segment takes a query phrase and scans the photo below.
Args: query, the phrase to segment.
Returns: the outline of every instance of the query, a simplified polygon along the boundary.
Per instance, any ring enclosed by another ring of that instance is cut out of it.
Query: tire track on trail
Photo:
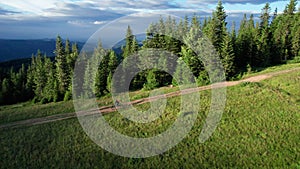
[[[123,106],[130,105],[138,105],[147,103],[155,101],[162,98],[166,98],[175,97],[181,95],[190,94],[190,93],[202,91],[207,90],[214,88],[235,86],[243,82],[259,82],[263,80],[268,79],[275,76],[288,73],[295,71],[300,70],[300,68],[295,68],[291,69],[285,70],[253,76],[248,78],[237,81],[228,81],[195,88],[191,88],[165,94],[136,100],[122,105],[125,105]],[[75,118],[78,116],[83,116],[99,114],[100,113],[105,114],[117,111],[117,108],[113,106],[105,106],[98,109],[96,109],[87,111],[83,111],[75,113],[70,113],[53,115],[44,117],[30,119],[19,121],[9,123],[0,125],[0,129],[15,128],[26,126],[30,126],[48,123]]]

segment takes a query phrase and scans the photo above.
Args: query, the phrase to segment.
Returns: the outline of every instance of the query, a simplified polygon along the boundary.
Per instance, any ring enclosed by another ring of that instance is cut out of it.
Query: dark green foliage
[[[270,13],[271,7],[270,9],[270,5],[271,4],[267,3],[266,4],[262,10],[260,18],[261,22],[260,20],[260,29],[261,31],[269,26],[270,18],[271,18]]]
[[[298,11],[298,13],[294,16],[294,20],[291,34],[292,40],[292,54],[294,57],[299,56],[300,56],[300,11]]]
[[[172,84],[175,86],[182,85],[186,85],[191,84],[196,81],[195,80],[194,77],[196,77],[196,76],[192,74],[192,72],[189,67],[187,63],[182,59],[184,58],[179,58],[177,62],[177,65],[176,70],[174,74],[174,79],[173,77]]]
[[[228,34],[226,34],[224,38],[224,40],[222,44],[221,55],[222,58],[221,58],[223,65],[225,73],[225,74],[227,78],[228,79],[234,75],[235,75],[235,67],[234,63],[235,55],[232,40]]]
[[[215,11],[213,12],[212,17],[207,26],[207,30],[206,33],[209,38],[216,49],[218,53],[221,53],[222,44],[224,36],[226,32],[226,24],[227,26],[226,18],[227,16],[223,6],[221,0],[219,0],[218,4]]]
[[[159,83],[157,82],[156,77],[155,70],[150,70],[147,75],[146,82],[144,85],[144,89],[147,90],[152,90],[156,88],[157,86],[158,88]]]
[[[108,93],[107,86],[107,79],[110,72],[109,68],[110,56],[103,48],[101,44],[100,42],[98,47],[94,52],[94,56],[92,57],[101,58],[100,66],[98,66],[98,68],[95,81],[95,95],[98,97],[100,97]],[[95,62],[98,63],[100,62]]]
[[[133,44],[135,38],[132,33],[132,31],[130,27],[131,26],[128,26],[126,36],[126,43],[124,48],[123,46],[123,56],[122,54],[123,58],[124,58],[128,57],[132,52],[136,46],[135,45],[137,44]]]
[[[112,86],[111,84],[113,75],[115,71],[118,66],[118,60],[116,55],[114,51],[110,51],[109,53],[109,57],[108,70],[109,74],[107,78],[107,88],[108,92],[111,92],[113,90],[111,86]]]
[[[188,65],[191,70],[191,71],[195,77],[198,77],[201,71],[202,69],[203,71],[204,67],[203,65],[196,55],[193,50],[186,48],[188,47],[182,47],[181,52],[183,61]]]
[[[272,52],[275,62],[279,62],[286,61],[290,59],[292,59],[298,55],[299,47],[299,38],[300,34],[299,25],[300,17],[299,10],[295,15],[294,10],[295,12],[296,1],[292,0],[289,3],[286,7],[284,14],[278,15],[273,21],[271,25],[271,30],[273,37],[272,36],[273,39]]]

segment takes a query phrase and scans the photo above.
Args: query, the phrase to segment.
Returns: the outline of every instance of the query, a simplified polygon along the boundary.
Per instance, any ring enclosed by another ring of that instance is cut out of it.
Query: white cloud
[[[94,21],[93,24],[98,25],[105,24],[107,22],[105,21]]]
[[[37,14],[37,15],[43,13],[43,10],[47,8],[55,7],[55,3],[59,2],[59,0],[22,0],[0,0],[0,4],[6,5],[16,9],[21,12],[26,12],[30,13]]]
[[[215,8],[217,0],[134,0],[0,0],[0,38],[8,35],[16,37],[24,36],[29,37],[34,37],[44,32],[36,30],[42,30],[47,33],[43,36],[51,36],[54,34],[64,34],[70,38],[79,36],[86,37],[102,26],[121,17],[132,16],[123,19],[119,25],[115,23],[114,31],[114,35],[121,34],[123,35],[128,24],[132,25],[137,34],[139,32],[134,27],[143,28],[153,21],[155,17],[146,17],[151,13],[164,13],[173,14],[180,17],[184,17],[186,15],[190,16],[195,13],[201,17],[211,16],[211,13]],[[238,22],[243,17],[243,13],[259,15],[262,5],[267,1],[251,0],[223,0],[225,9],[228,15],[228,22],[235,20]],[[281,3],[272,3],[272,11],[277,6],[286,6]]]

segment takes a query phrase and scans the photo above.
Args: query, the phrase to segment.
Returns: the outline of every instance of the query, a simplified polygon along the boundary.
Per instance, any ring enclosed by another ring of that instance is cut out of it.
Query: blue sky
[[[69,38],[73,40],[86,40],[98,30],[105,25],[123,16],[120,22],[124,27],[119,24],[110,24],[109,30],[116,30],[113,32],[106,32],[101,39],[104,39],[113,36],[119,36],[124,34],[127,25],[136,25],[136,30],[144,29],[143,25],[147,25],[156,19],[143,13],[168,13],[180,17],[187,15],[197,14],[204,18],[211,15],[212,10],[214,10],[218,0],[162,0],[158,1],[150,0],[0,0],[0,38],[11,39],[27,39],[54,38],[59,34],[64,38]],[[259,15],[262,8],[266,2],[271,3],[272,12],[277,7],[280,13],[289,1],[275,1],[253,0],[223,0],[224,7],[228,15],[228,22],[235,21],[239,22],[244,13]],[[125,17],[131,14],[131,18]]]

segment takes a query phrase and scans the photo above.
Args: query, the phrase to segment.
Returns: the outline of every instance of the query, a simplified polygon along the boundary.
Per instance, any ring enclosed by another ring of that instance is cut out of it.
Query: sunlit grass
[[[202,145],[198,140],[205,119],[208,113],[210,104],[210,91],[200,91],[201,96],[200,105],[196,122],[186,138],[180,143],[163,154],[145,159],[126,158],[114,155],[102,149],[92,142],[84,132],[76,118],[46,124],[14,129],[4,129],[0,131],[0,143],[1,151],[0,156],[1,168],[74,168],[159,168],[300,168],[300,104],[299,100],[300,96],[300,71],[287,74],[283,74],[258,83],[245,83],[227,88],[227,101],[222,119],[211,137]],[[136,124],[125,119],[118,113],[105,114],[105,118],[113,128],[122,133],[134,137],[150,137],[158,134],[168,129],[180,112],[180,97],[168,98],[167,106],[162,116],[149,124]],[[137,105],[137,108],[144,111],[149,108],[149,104]],[[62,110],[66,107],[61,103]],[[20,107],[16,106],[11,111]]]

